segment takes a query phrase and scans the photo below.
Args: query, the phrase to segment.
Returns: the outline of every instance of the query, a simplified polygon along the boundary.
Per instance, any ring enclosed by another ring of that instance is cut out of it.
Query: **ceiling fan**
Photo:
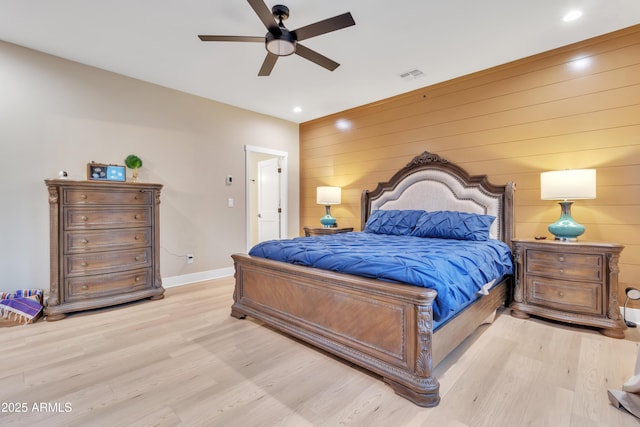
[[[300,44],[299,41],[355,25],[355,22],[349,12],[308,25],[291,31],[286,28],[283,23],[289,16],[289,8],[283,5],[276,5],[270,10],[263,0],[247,0],[250,5],[268,30],[265,36],[232,36],[210,35],[198,35],[201,41],[252,42],[260,42],[265,43],[267,55],[259,71],[258,76],[269,76],[274,67],[278,57],[296,54],[331,71],[335,70],[340,64],[324,56],[319,53]]]

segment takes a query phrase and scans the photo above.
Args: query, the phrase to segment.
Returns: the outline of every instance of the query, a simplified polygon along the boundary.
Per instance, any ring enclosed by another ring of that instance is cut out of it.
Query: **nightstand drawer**
[[[566,282],[562,280],[558,280],[534,276],[527,276],[526,282],[527,296],[527,303],[539,305],[565,311],[588,314],[603,314],[602,299],[603,301],[602,286],[600,283],[578,282]]]
[[[602,280],[602,266],[603,260],[601,255],[597,254],[577,254],[556,252],[535,250],[528,250],[527,257],[526,270],[528,274],[537,274],[559,278],[600,281]]]

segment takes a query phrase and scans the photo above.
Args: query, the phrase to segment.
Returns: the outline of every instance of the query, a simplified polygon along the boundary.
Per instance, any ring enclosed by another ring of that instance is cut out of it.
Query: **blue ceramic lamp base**
[[[555,240],[572,241],[576,241],[578,236],[582,235],[585,230],[584,226],[575,222],[571,215],[571,206],[573,202],[569,201],[558,202],[561,206],[561,217],[556,221],[548,226],[548,230],[555,236]]]
[[[329,228],[334,227],[336,223],[336,219],[335,218],[331,216],[330,207],[330,205],[326,205],[325,208],[325,216],[324,216],[320,219],[320,223],[322,224],[324,228]]]

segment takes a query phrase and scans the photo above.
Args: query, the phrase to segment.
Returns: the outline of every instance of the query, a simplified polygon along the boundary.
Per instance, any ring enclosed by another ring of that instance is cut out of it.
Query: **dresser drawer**
[[[89,299],[123,294],[147,289],[152,287],[151,278],[151,268],[116,273],[67,278],[65,284],[65,300],[69,302],[80,301]]]
[[[152,192],[150,191],[135,189],[126,190],[120,189],[109,190],[103,189],[88,189],[67,189],[63,190],[63,203],[76,205],[79,204],[104,205],[114,204],[125,205],[148,205],[152,203]]]
[[[64,254],[80,253],[92,251],[105,251],[123,249],[130,249],[151,246],[151,228],[132,228],[130,229],[124,229],[93,231],[69,231],[64,234]]]
[[[109,252],[101,252],[85,254],[67,255],[64,257],[65,263],[65,271],[68,276],[74,276],[88,274],[108,273],[113,272],[130,270],[148,267],[152,266],[151,255],[151,247],[132,250]]]
[[[103,209],[67,208],[64,209],[64,224],[65,230],[100,228],[108,228],[115,227],[119,228],[134,227],[142,227],[151,225],[151,207],[135,207],[133,208],[107,208]]]
[[[526,281],[527,297],[527,303],[534,304],[559,310],[587,314],[603,314],[603,291],[602,284],[598,283],[582,282],[568,282],[531,275],[527,277]]]
[[[529,274],[536,274],[559,278],[600,281],[603,279],[603,257],[598,254],[579,254],[556,252],[533,250],[527,252],[526,272]]]

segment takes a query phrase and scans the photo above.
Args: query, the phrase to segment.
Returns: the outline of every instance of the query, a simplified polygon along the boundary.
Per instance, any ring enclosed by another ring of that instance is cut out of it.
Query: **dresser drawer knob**
[[[559,290],[558,294],[560,297],[564,297],[564,292],[560,291]]]
[[[88,239],[83,239],[82,238],[81,243],[86,244],[88,243]]]
[[[87,285],[83,285],[81,288],[84,290],[87,290],[88,288],[88,286]]]
[[[87,195],[85,194],[81,194],[80,198],[84,200],[87,199]]]
[[[562,274],[564,274],[564,270],[562,269],[561,269],[558,271]]]
[[[135,261],[139,261],[140,260],[140,256],[135,256]]]
[[[561,262],[564,262],[565,261],[565,257],[564,256],[561,256],[557,259]]]
[[[136,282],[139,282],[140,281],[140,277],[138,276],[136,276],[135,279]]]
[[[86,262],[82,262],[81,265],[83,267],[87,267],[88,265],[88,263]]]
[[[141,218],[141,215],[137,214],[134,216],[134,220],[135,218],[136,220]]]
[[[88,217],[87,216],[83,216],[80,218],[84,221],[87,221],[88,219]]]
[[[139,235],[135,235],[134,238],[135,240],[139,240],[140,239]]]
[[[138,195],[134,196],[134,200],[138,200],[138,196],[136,196]]]

